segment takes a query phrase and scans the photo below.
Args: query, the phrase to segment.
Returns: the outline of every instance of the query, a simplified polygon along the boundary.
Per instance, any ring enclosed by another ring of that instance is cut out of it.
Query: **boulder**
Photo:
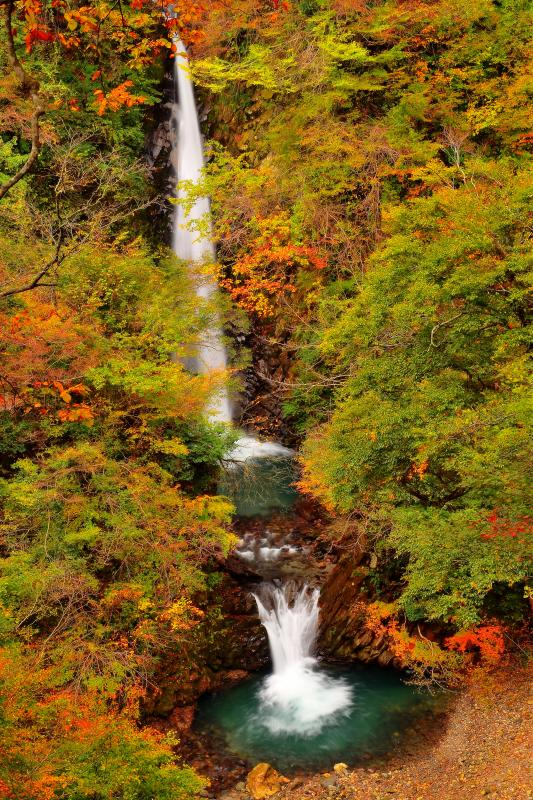
[[[334,765],[333,769],[335,773],[344,773],[348,770],[348,766],[344,763],[343,762],[339,762]]]
[[[280,791],[284,784],[289,783],[288,779],[283,776],[279,773],[270,765],[266,763],[260,763],[255,766],[247,776],[246,787],[248,791],[254,800],[264,800],[274,795]]]
[[[320,781],[322,786],[326,788],[332,788],[336,786],[337,782],[337,774],[326,773],[322,775]]]

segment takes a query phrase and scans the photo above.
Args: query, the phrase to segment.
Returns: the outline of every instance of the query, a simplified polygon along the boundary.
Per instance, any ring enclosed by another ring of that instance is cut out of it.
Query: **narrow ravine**
[[[230,497],[236,506],[240,540],[227,563],[249,577],[242,590],[253,593],[259,618],[267,633],[272,665],[270,673],[256,675],[226,690],[202,698],[193,730],[208,750],[216,749],[217,774],[212,774],[214,790],[229,785],[220,774],[224,760],[244,772],[259,761],[266,761],[290,775],[330,767],[337,761],[352,763],[384,755],[395,746],[402,730],[427,708],[427,699],[403,683],[398,672],[326,665],[317,656],[320,612],[320,584],[331,564],[320,563],[302,536],[286,535],[294,516],[293,506],[296,500],[294,453],[279,443],[261,441],[249,433],[243,434],[223,461],[219,492]],[[172,105],[173,143],[171,162],[178,184],[173,222],[173,249],[178,258],[186,262],[200,304],[210,304],[211,322],[190,365],[197,372],[223,379],[228,367],[222,325],[216,309],[215,251],[211,236],[209,200],[203,196],[187,205],[188,190],[200,180],[204,162],[202,140],[186,52],[179,40],[174,65],[175,95]],[[215,424],[233,425],[232,398],[223,383],[212,397],[207,417]],[[270,521],[278,521],[274,531]]]

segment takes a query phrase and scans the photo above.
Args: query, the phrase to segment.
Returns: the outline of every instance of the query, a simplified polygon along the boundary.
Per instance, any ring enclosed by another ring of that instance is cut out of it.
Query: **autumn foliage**
[[[290,424],[302,435],[300,486],[354,530],[354,550],[361,532],[378,565],[369,568],[366,587],[373,598],[395,608],[374,623],[400,657],[456,662],[490,658],[500,652],[500,642],[520,628],[530,609],[530,503],[526,476],[530,470],[531,428],[529,332],[531,149],[528,114],[529,10],[523,2],[356,2],[305,0],[260,18],[256,2],[213,10],[192,63],[194,78],[211,99],[208,130],[212,137],[203,189],[211,197],[223,284],[234,300],[250,314],[259,340],[269,340],[292,364],[286,384],[274,382]],[[431,625],[452,648],[424,641],[422,633]]]
[[[504,630],[501,625],[496,624],[494,625],[482,625],[468,631],[460,632],[446,639],[446,648],[465,654],[467,653],[478,652],[482,661],[487,663],[494,664],[500,662],[505,652],[505,647]]]
[[[196,298],[184,271],[149,233],[156,196],[143,160],[144,140],[141,110],[156,99],[159,63],[172,48],[171,29],[157,4],[68,4],[57,1],[11,4],[14,54],[2,80],[0,183],[7,188],[0,209],[0,795],[8,800],[71,800],[111,798],[181,800],[194,797],[206,782],[175,757],[176,741],[143,725],[143,707],[157,696],[156,673],[169,652],[180,653],[184,673],[204,635],[205,613],[197,596],[206,591],[206,569],[234,543],[228,528],[231,504],[207,492],[232,436],[207,424],[203,410],[225,376],[200,377],[187,372],[173,354],[186,355],[195,348],[199,331]],[[36,156],[26,171],[33,136]],[[2,41],[4,55],[11,42]]]
[[[298,293],[297,281],[301,272],[311,273],[313,281],[320,282],[320,270],[325,268],[326,262],[316,248],[293,243],[289,220],[282,214],[270,218],[257,220],[257,236],[249,241],[247,253],[232,265],[231,276],[220,281],[222,286],[227,289],[234,301],[250,314],[263,318],[273,317],[291,294]]]
[[[174,756],[174,742],[143,726],[143,708],[156,705],[158,675],[172,653],[186,672],[211,634],[205,598],[220,561],[236,541],[228,529],[233,508],[214,492],[218,468],[234,434],[208,422],[204,411],[226,376],[196,376],[184,367],[206,330],[226,314],[215,302],[199,303],[186,270],[165,246],[166,175],[160,161],[146,163],[146,136],[164,110],[163,79],[180,37],[191,53],[191,69],[205,114],[206,165],[201,186],[189,187],[189,203],[200,193],[211,198],[220,279],[234,325],[279,348],[292,368],[286,386],[276,384],[290,430],[302,441],[300,486],[363,536],[368,553],[361,621],[421,683],[429,678],[454,682],[460,664],[491,665],[504,658],[529,610],[530,514],[527,479],[530,459],[528,357],[530,150],[528,107],[529,12],[522,0],[351,2],[347,0],[177,0],[172,7],[148,0],[9,0],[1,4],[0,174],[0,797],[12,800],[188,800],[204,783]]]
[[[227,551],[234,540],[226,528],[232,508],[225,500],[194,490],[194,469],[185,440],[201,453],[202,411],[209,389],[203,379],[185,375],[181,367],[169,361],[168,329],[155,330],[146,312],[157,269],[145,256],[136,261],[130,248],[126,259],[108,252],[113,268],[93,252],[90,258],[91,279],[86,282],[84,257],[72,267],[70,289],[52,302],[45,289],[29,292],[3,306],[0,339],[0,540],[3,548],[0,563],[0,796],[9,800],[50,800],[57,797],[131,797],[190,798],[204,784],[193,771],[175,762],[174,741],[139,725],[141,708],[159,661],[170,650],[194,651],[195,634],[205,615],[192,598],[204,585],[204,568],[212,557]],[[225,443],[205,427],[204,470],[214,469]],[[115,330],[116,312],[129,290],[139,299],[137,307],[128,297],[129,317],[121,316],[119,331]],[[111,298],[108,292],[114,273],[118,281]],[[74,296],[85,297],[78,309]]]
[[[148,728],[138,730],[135,723],[145,690],[141,687],[130,686],[127,705],[121,708],[116,701],[107,706],[96,692],[84,693],[54,687],[54,671],[35,662],[30,672],[21,668],[20,654],[15,652],[3,655],[0,661],[0,677],[3,692],[2,723],[6,734],[1,741],[0,794],[1,800],[51,800],[58,797],[85,796],[89,791],[93,796],[110,797],[116,793],[160,791],[163,797],[186,798],[205,784],[190,770],[181,770],[174,765],[172,751],[173,739]],[[137,774],[131,775],[129,764],[135,760]]]

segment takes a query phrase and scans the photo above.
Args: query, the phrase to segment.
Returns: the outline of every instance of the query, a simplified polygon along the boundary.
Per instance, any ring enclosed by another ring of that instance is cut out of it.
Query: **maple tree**
[[[272,317],[279,311],[279,304],[285,302],[288,295],[298,293],[298,289],[294,282],[305,270],[314,275],[327,264],[316,248],[293,243],[289,221],[281,215],[272,218],[256,221],[258,232],[257,237],[249,239],[248,252],[232,265],[231,276],[220,280],[221,285],[226,288],[234,301],[249,313],[262,317]]]
[[[202,635],[203,611],[192,599],[206,587],[205,566],[233,543],[228,527],[232,506],[205,493],[232,436],[207,424],[203,409],[225,376],[202,377],[189,374],[171,354],[189,355],[201,333],[194,293],[183,267],[147,235],[153,207],[162,203],[151,187],[143,152],[142,112],[154,99],[162,50],[170,52],[167,27],[153,3],[142,20],[139,4],[124,5],[124,18],[110,6],[12,3],[1,10],[11,21],[3,40],[6,70],[0,90],[4,101],[0,115],[2,202],[0,213],[0,537],[2,548],[0,563],[0,797],[32,800],[91,797],[191,798],[206,784],[175,756],[176,742],[142,726],[141,712],[155,671],[168,650],[183,652],[184,675]]]
[[[164,736],[153,729],[139,730],[135,724],[144,690],[130,687],[128,709],[119,709],[118,703],[106,706],[97,692],[80,694],[54,685],[53,669],[25,660],[20,652],[14,650],[2,653],[0,667],[3,695],[0,740],[0,797],[4,800],[50,800],[59,797],[100,797],[123,796],[142,798],[155,794],[165,800],[185,800],[196,795],[206,784],[189,768],[180,768],[174,763],[172,749],[175,742],[171,736]]]
[[[491,663],[496,663],[500,661],[504,653],[505,649],[504,632],[500,624],[479,626],[468,631],[460,632],[451,637],[446,640],[446,646],[451,650],[455,650],[464,653],[474,648],[478,649],[482,659]]]
[[[202,494],[194,485],[199,463],[203,474],[214,469],[231,440],[201,421],[208,394],[217,387],[168,360],[172,350],[187,347],[187,329],[196,318],[194,306],[177,322],[172,298],[179,276],[162,287],[163,274],[143,250],[129,248],[126,253],[84,251],[72,260],[52,303],[45,287],[7,298],[1,314],[0,355],[0,495],[1,501],[0,620],[0,797],[49,800],[55,797],[126,797],[190,798],[205,784],[193,771],[175,761],[174,741],[138,724],[151,673],[168,650],[194,653],[196,629],[205,614],[191,599],[205,584],[204,566],[235,542],[227,528],[232,508],[225,499]]]
[[[178,34],[186,43],[195,42],[201,35],[199,25],[216,1],[208,3],[174,3],[171,14],[166,3],[128,0],[68,4],[62,0],[3,0],[5,52],[16,93],[9,96],[13,111],[29,122],[31,149],[19,169],[0,185],[0,200],[25,176],[32,171],[49,134],[49,126],[42,118],[57,116],[57,109],[65,108],[72,113],[94,112],[99,116],[151,102],[154,98],[154,85],[147,73],[151,67],[160,63],[164,53],[174,53],[176,46],[174,38]],[[71,79],[58,91],[58,83],[51,84],[49,70],[43,69],[41,59],[57,64],[65,58],[76,78],[73,94]]]

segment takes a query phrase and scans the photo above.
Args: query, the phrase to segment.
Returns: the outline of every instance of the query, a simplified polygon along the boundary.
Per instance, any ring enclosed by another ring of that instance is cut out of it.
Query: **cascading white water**
[[[204,165],[203,146],[187,53],[181,39],[175,37],[176,53],[174,61],[174,78],[176,94],[171,113],[174,132],[174,140],[171,158],[173,168],[178,180],[177,199],[173,218],[172,241],[173,250],[177,257],[192,265],[191,274],[195,274],[195,286],[197,297],[208,301],[215,299],[217,287],[212,267],[215,263],[215,251],[210,230],[210,205],[207,197],[199,197],[190,208],[184,207],[189,187],[200,182]],[[199,344],[196,358],[200,372],[204,374],[221,373],[227,369],[227,359],[220,322],[215,318],[213,323]],[[232,467],[254,459],[291,456],[293,452],[277,443],[260,441],[251,436],[242,436],[225,460],[226,466]],[[232,423],[231,402],[226,388],[221,388],[213,400],[209,416],[214,422]]]
[[[174,76],[176,95],[172,108],[172,118],[175,137],[172,155],[173,167],[179,182],[186,181],[196,185],[201,178],[204,162],[202,141],[192,83],[188,66],[187,54],[181,40],[175,38],[176,52],[174,63]],[[192,264],[197,272],[205,268],[201,281],[196,275],[196,295],[205,300],[213,300],[217,290],[215,279],[209,272],[209,266],[215,264],[215,250],[210,234],[210,211],[208,198],[200,197],[187,212],[183,204],[187,194],[187,187],[178,182],[177,199],[173,218],[172,247],[177,257]],[[207,374],[225,371],[227,367],[227,359],[220,325],[216,318],[197,348],[197,360],[200,372]],[[229,423],[232,419],[231,405],[227,390],[222,387],[213,400],[210,415],[212,420]]]
[[[319,611],[319,589],[311,590],[307,585],[296,591],[289,582],[281,587],[264,583],[255,597],[260,619],[267,631],[273,664],[273,674],[267,678],[260,692],[262,707],[261,722],[271,733],[291,733],[307,736],[314,735],[339,715],[348,713],[352,705],[351,689],[344,680],[332,677],[319,670],[317,662],[313,655],[318,633]]]
[[[242,464],[254,459],[273,458],[283,457],[288,458],[294,455],[293,451],[276,442],[267,442],[261,441],[251,436],[242,436],[237,441],[234,447],[225,461],[225,465],[231,469],[237,467]]]
[[[279,673],[286,671],[293,664],[312,660],[312,652],[317,636],[319,613],[318,603],[319,597],[319,589],[310,590],[306,587],[295,593],[291,603],[290,598],[291,591],[290,583],[281,588],[266,584],[263,591],[266,595],[263,600],[272,608],[267,608],[259,594],[255,595],[260,618],[268,634],[274,672]]]

